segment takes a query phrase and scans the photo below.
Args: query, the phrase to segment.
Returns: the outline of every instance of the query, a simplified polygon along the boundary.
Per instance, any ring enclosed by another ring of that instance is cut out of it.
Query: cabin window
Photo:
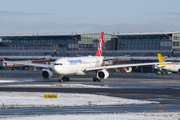
[[[62,63],[54,63],[54,65],[62,65]]]

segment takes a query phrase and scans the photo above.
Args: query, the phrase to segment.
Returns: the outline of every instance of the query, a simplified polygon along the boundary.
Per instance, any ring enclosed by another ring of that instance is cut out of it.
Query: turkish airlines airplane
[[[159,63],[161,64],[158,65],[157,66],[156,64],[155,69],[163,70],[162,69],[175,72],[179,72],[180,70],[180,64],[178,62],[174,62],[177,58],[172,61],[172,63],[166,63],[162,64],[160,63],[165,62],[166,62],[162,55],[160,54],[158,54]]]
[[[53,64],[53,65],[40,64],[34,63],[22,63],[18,62],[6,61],[2,58],[4,62],[5,63],[9,63],[26,65],[40,67],[46,68],[47,69],[43,70],[41,74],[43,78],[50,78],[53,76],[53,72],[54,73],[59,76],[59,82],[62,81],[69,81],[69,77],[65,77],[68,75],[86,75],[90,72],[96,71],[96,77],[93,77],[93,81],[99,81],[102,79],[107,79],[109,76],[109,74],[107,70],[111,68],[130,67],[135,66],[154,65],[160,64],[158,63],[160,62],[152,63],[148,63],[132,64],[114,65],[105,66],[101,66],[102,63],[104,58],[102,55],[103,38],[104,32],[101,32],[101,35],[97,51],[95,55],[96,56],[78,57],[67,57],[59,59],[56,60]]]

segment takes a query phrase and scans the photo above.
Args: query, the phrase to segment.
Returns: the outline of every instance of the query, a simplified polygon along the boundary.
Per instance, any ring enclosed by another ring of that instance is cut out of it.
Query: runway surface
[[[136,112],[170,112],[174,112],[179,111],[179,107],[173,107],[173,108],[170,106],[162,107],[161,105],[157,106],[151,105],[151,107],[148,105],[126,105],[122,106],[90,106],[72,107],[62,107],[44,108],[22,108],[4,109],[0,109],[0,115],[35,115],[39,114],[37,115],[58,114],[77,114],[96,113],[119,113]]]
[[[125,73],[125,74],[116,73],[110,74],[110,76],[107,80],[103,80],[100,82],[92,82],[93,75],[83,76],[78,77],[74,76],[71,77],[71,81],[67,82],[59,83],[57,82],[58,78],[54,77],[48,80],[43,79],[39,76],[40,72],[32,72],[28,73],[27,71],[23,72],[12,71],[8,73],[12,75],[11,76],[6,72],[0,74],[2,77],[0,79],[6,81],[11,80],[15,80],[12,82],[7,82],[0,83],[0,91],[19,92],[47,92],[70,93],[76,93],[95,94],[111,96],[127,98],[143,100],[148,100],[159,101],[160,104],[136,105],[132,105],[110,106],[95,106],[75,107],[71,107],[49,108],[22,108],[4,109],[0,109],[0,115],[14,115],[21,114],[25,115],[38,114],[56,114],[79,113],[97,113],[106,112],[111,113],[116,112],[137,112],[152,111],[156,112],[163,111],[180,111],[180,76],[176,74],[169,76],[167,75],[163,76],[163,75],[159,76],[152,73],[150,74],[131,73],[129,74]],[[7,85],[26,85],[29,84],[33,85],[40,84],[81,84],[85,85],[104,86],[111,88],[77,88],[55,87],[56,88],[50,87],[17,87],[12,87]],[[26,74],[26,77],[20,75],[21,73]],[[14,78],[13,76],[14,72],[15,74]],[[32,76],[31,74],[35,74]],[[3,75],[6,74],[6,76]]]

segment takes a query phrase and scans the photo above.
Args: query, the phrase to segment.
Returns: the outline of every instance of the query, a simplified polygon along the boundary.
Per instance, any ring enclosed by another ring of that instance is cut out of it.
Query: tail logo
[[[101,35],[98,47],[97,51],[95,55],[96,56],[101,56],[102,55],[102,51],[103,39],[104,32],[101,32]]]
[[[158,58],[160,63],[162,62],[166,62],[162,55],[160,54],[158,54]],[[158,64],[161,65],[168,65],[168,63],[163,63],[165,64]]]
[[[5,61],[3,57],[1,57],[3,61]]]
[[[102,51],[102,39],[100,39],[99,48],[100,51]]]

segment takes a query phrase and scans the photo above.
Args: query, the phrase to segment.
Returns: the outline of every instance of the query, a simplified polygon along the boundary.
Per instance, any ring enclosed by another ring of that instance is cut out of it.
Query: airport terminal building
[[[55,56],[67,56],[86,55],[91,54],[91,55],[95,54],[100,36],[100,33],[78,33],[74,34],[29,34],[7,35],[0,35],[0,55],[3,56],[44,56],[48,55]],[[166,55],[171,55],[173,50],[173,55],[176,56],[180,55],[180,32],[151,32],[147,33],[125,33],[115,34],[105,33],[104,38],[103,55],[106,56],[127,55],[140,56],[144,55],[151,56],[155,56],[159,52]]]

